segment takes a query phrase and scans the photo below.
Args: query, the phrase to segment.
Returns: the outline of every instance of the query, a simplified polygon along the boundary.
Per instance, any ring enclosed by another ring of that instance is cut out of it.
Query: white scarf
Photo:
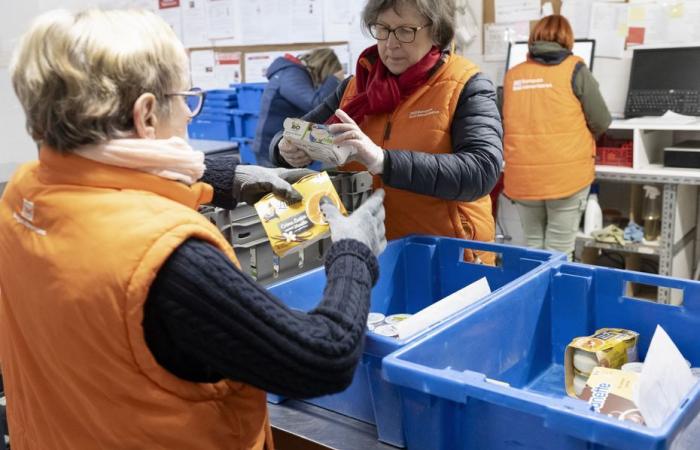
[[[83,146],[74,151],[77,155],[100,163],[147,172],[161,177],[182,182],[190,186],[201,178],[205,169],[203,152],[193,150],[191,146],[183,139],[179,137],[172,137],[168,139],[114,139],[103,143]]]

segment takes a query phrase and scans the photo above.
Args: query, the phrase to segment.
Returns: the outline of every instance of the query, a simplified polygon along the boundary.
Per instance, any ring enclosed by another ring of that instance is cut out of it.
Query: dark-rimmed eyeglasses
[[[200,88],[194,87],[189,90],[177,92],[167,93],[166,96],[179,96],[184,97],[185,101],[190,112],[190,118],[194,118],[196,116],[201,112],[204,101],[207,93]]]
[[[415,41],[417,31],[428,27],[432,24],[417,27],[401,26],[393,29],[381,24],[375,23],[369,26],[369,31],[373,38],[377,40],[388,40],[391,33],[393,33],[395,37],[399,42],[406,43],[411,43]]]

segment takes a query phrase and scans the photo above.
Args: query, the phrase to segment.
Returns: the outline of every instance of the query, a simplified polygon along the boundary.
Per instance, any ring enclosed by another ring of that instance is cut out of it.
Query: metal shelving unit
[[[613,182],[662,185],[662,210],[661,233],[657,243],[628,244],[621,246],[616,244],[598,243],[589,237],[581,236],[577,238],[577,247],[597,248],[641,255],[654,255],[659,257],[659,274],[683,278],[692,278],[695,266],[696,242],[700,241],[698,237],[698,186],[700,186],[700,169],[667,168],[662,166],[663,148],[677,141],[700,135],[700,122],[688,125],[678,125],[649,122],[614,121],[610,128],[611,133],[631,135],[633,142],[633,167],[596,166],[596,179]],[[678,304],[681,300],[667,289],[659,289],[658,302]]]

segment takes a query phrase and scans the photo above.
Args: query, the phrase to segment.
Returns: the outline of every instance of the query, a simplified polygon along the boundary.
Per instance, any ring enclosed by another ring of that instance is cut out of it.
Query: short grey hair
[[[189,80],[188,59],[184,48],[168,24],[152,12],[131,10],[111,11],[89,10],[75,14],[64,10],[46,12],[36,19],[23,37],[12,59],[10,70],[13,87],[26,115],[26,128],[35,141],[44,143],[60,151],[70,151],[83,145],[99,143],[110,139],[129,136],[134,133],[133,106],[141,94],[152,93],[157,99],[157,117],[168,117],[170,100],[166,93],[185,89]]]
[[[398,13],[398,9],[403,6],[407,6],[415,8],[431,25],[431,32],[433,41],[442,49],[446,48],[453,40],[455,33],[455,4],[454,0],[368,0],[362,14],[362,24],[367,32],[370,26],[375,23],[380,13],[391,8]]]

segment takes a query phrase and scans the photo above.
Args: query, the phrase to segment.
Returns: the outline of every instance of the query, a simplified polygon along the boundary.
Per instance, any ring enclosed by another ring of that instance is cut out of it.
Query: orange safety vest
[[[577,64],[582,61],[579,57],[570,56],[557,65],[546,65],[530,60],[520,64],[507,72],[504,83],[504,103],[503,108],[505,139],[505,160],[504,191],[508,197],[521,200],[541,200],[566,198],[591,184],[594,178],[595,141],[587,125],[580,101],[574,94],[572,83],[573,72]]]
[[[387,150],[408,150],[432,153],[452,153],[451,125],[460,95],[465,85],[479,70],[477,66],[459,55],[449,55],[447,60],[430,78],[427,83],[401,102],[392,113],[367,115],[360,126],[363,131],[374,143]],[[385,188],[386,230],[387,239],[396,239],[411,234],[422,234],[453,237],[483,241],[494,241],[495,227],[491,211],[491,201],[488,195],[472,202],[454,201],[419,194],[383,185],[381,176],[374,176],[374,188]],[[357,93],[356,78],[352,78],[348,84],[341,101],[341,109]],[[494,254],[476,252],[484,263],[493,263]],[[349,163],[344,170],[367,170],[360,163]],[[363,64],[371,64],[365,59]]]
[[[196,211],[197,206],[212,199],[212,187],[201,182],[190,186],[142,172],[100,164],[72,154],[62,154],[44,146],[38,161],[21,166],[8,184],[0,203],[0,346],[13,448],[20,450],[83,449],[254,449],[273,448],[264,392],[240,382],[194,383],[178,378],[159,365],[146,344],[142,325],[144,306],[151,285],[159,269],[173,251],[190,237],[205,240],[220,249],[237,264],[234,252],[215,227]]]

